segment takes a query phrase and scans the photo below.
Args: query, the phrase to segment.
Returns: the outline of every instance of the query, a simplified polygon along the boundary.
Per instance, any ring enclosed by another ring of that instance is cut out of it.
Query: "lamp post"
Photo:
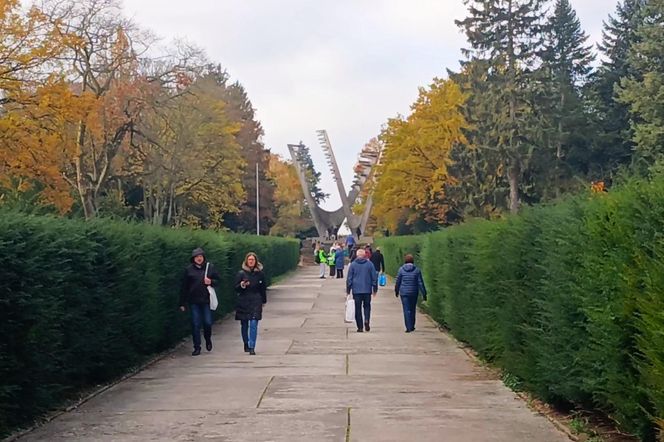
[[[260,236],[260,220],[259,187],[259,165],[257,161],[256,166],[256,232],[257,236]]]

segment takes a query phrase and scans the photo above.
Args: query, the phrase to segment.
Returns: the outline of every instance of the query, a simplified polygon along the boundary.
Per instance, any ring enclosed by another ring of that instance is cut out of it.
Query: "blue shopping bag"
[[[385,286],[387,283],[387,278],[385,273],[381,273],[379,277],[379,281],[378,281],[380,286]]]

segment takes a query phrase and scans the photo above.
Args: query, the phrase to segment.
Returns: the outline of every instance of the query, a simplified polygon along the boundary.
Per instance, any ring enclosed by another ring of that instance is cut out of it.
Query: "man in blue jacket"
[[[376,296],[378,288],[378,277],[374,266],[365,256],[365,251],[362,249],[358,249],[356,258],[349,266],[346,284],[346,291],[348,295],[352,292],[355,305],[355,316],[357,327],[357,332],[370,331],[371,297]]]
[[[396,296],[401,298],[403,308],[406,331],[407,334],[415,330],[416,310],[418,295],[421,291],[425,302],[428,298],[421,271],[414,264],[414,258],[410,253],[405,256],[405,263],[398,271],[395,288]]]

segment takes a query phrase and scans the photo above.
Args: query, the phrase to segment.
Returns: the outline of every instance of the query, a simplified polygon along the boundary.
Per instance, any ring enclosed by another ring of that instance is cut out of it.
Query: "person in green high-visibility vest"
[[[333,277],[336,275],[336,269],[335,265],[336,253],[337,251],[334,245],[330,248],[330,251],[327,258],[327,262],[329,266],[330,270],[330,276]]]
[[[325,279],[325,273],[327,266],[327,257],[324,248],[318,243],[314,252],[315,262],[319,265],[320,273],[319,275],[320,279]]]

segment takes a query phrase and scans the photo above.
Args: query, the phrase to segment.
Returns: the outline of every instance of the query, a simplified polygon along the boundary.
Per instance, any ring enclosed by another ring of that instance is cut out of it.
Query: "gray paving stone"
[[[231,316],[214,327],[214,350],[195,358],[190,356],[190,342],[148,369],[102,393],[73,412],[67,413],[24,437],[28,441],[312,441],[380,441],[448,441],[539,441],[548,442],[567,440],[545,418],[536,414],[488,372],[474,362],[428,319],[419,315],[416,333],[405,334],[400,304],[389,287],[382,288],[373,302],[372,328],[370,333],[356,333],[355,325],[344,323],[345,281],[333,279],[318,280],[316,266],[300,270],[270,289],[268,302],[259,329],[258,355],[250,356],[243,352],[238,323]]]

